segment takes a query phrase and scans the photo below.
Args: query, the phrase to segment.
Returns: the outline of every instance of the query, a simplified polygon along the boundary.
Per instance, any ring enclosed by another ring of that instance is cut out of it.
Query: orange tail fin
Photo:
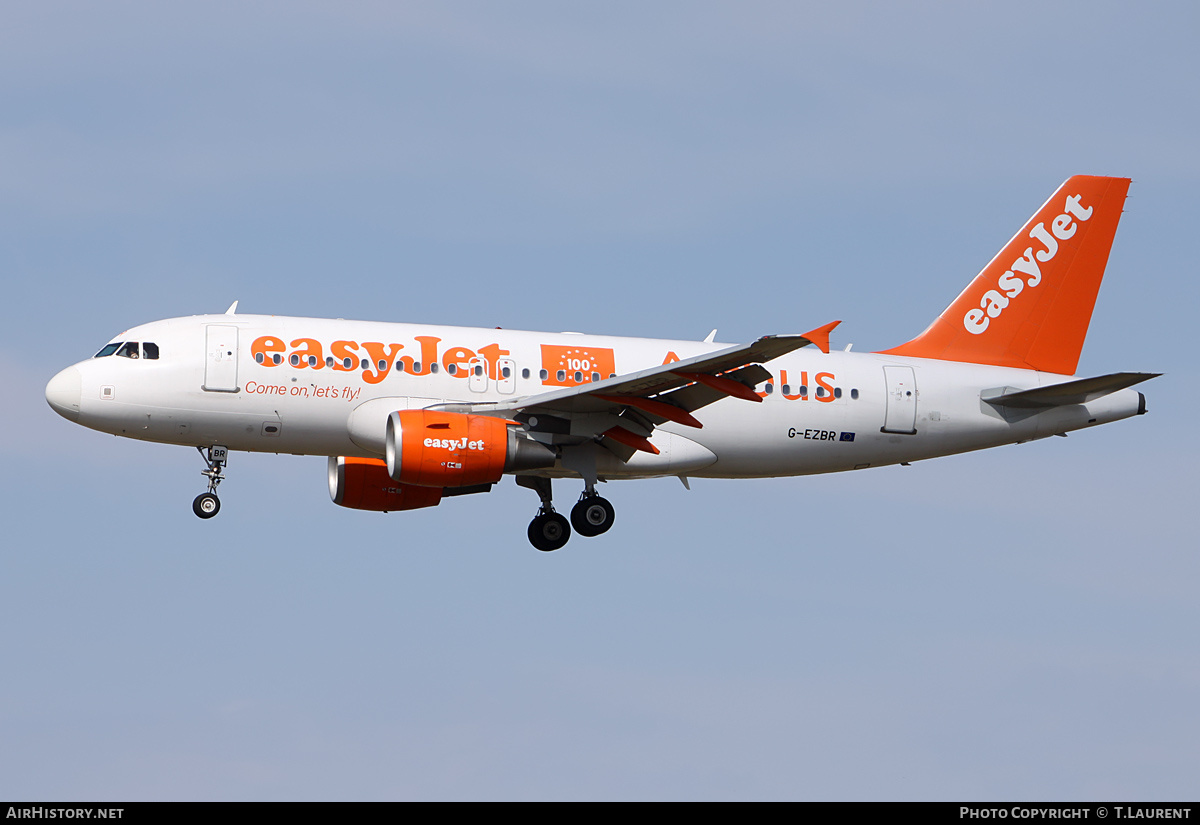
[[[1126,178],[1076,176],[1069,178],[955,300],[919,337],[882,353],[1004,366],[1066,374],[1075,372],[1130,181]]]

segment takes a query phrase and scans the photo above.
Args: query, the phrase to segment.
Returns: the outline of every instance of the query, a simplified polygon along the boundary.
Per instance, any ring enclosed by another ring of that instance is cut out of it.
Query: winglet
[[[842,321],[839,320],[828,323],[802,335],[801,336],[819,348],[824,354],[830,353],[829,336],[833,329],[837,327]]]
[[[239,301],[235,300],[226,311],[224,314],[232,316],[236,314],[236,309]]]

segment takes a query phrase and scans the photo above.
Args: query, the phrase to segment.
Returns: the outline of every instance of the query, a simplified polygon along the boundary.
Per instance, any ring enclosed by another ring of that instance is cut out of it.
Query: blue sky
[[[5,540],[0,565],[0,797],[59,799],[705,799],[1173,799],[1194,796],[1200,686],[1194,526],[1196,371],[1184,334],[1194,330],[1198,12],[1187,3],[988,4],[612,3],[590,9],[549,3],[214,3],[193,9],[130,3],[9,3],[0,30],[0,256],[7,296],[1,355]],[[1060,439],[865,473],[768,481],[647,481],[610,485],[618,523],[608,536],[540,555],[524,539],[535,497],[511,484],[426,511],[386,515],[344,511],[328,502],[322,458],[234,454],[219,519],[202,523],[189,512],[203,466],[187,449],[118,440],[69,425],[44,404],[46,380],[137,322],[241,307],[240,311],[702,339],[715,326],[727,342],[844,319],[833,344],[867,351],[903,342],[925,327],[1065,177],[1079,172],[1134,178],[1078,372],[1164,371],[1145,388],[1151,415]]]

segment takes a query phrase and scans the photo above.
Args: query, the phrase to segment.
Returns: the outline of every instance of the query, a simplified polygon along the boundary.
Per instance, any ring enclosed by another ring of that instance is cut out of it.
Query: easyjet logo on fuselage
[[[1065,241],[1073,237],[1079,229],[1073,218],[1085,223],[1093,214],[1093,207],[1083,207],[1080,203],[1081,195],[1071,195],[1066,198],[1063,213],[1051,220],[1051,227],[1048,231],[1044,221],[1038,223],[1029,231],[1029,237],[1045,247],[1037,251],[1031,246],[1012,262],[996,283],[999,288],[986,291],[981,298],[979,308],[973,308],[964,315],[963,321],[965,329],[970,333],[978,335],[986,331],[992,319],[998,318],[1009,305],[1026,287],[1035,288],[1042,282],[1041,264],[1050,263],[1059,252],[1059,241]]]
[[[279,336],[267,335],[255,339],[251,345],[251,356],[257,364],[267,367],[289,366],[295,369],[329,369],[335,372],[359,372],[367,384],[379,384],[394,369],[417,377],[443,371],[449,376],[465,379],[481,368],[492,381],[510,377],[502,374],[501,359],[512,354],[495,342],[475,350],[466,347],[444,345],[441,338],[430,336],[414,336],[420,352],[409,355],[400,355],[406,344],[339,340],[327,345],[315,338],[299,337],[288,341]],[[543,365],[541,379],[545,385],[571,387],[598,381],[616,375],[615,356],[612,348],[549,345],[541,346]]]
[[[423,376],[439,371],[439,367],[453,377],[466,378],[471,374],[470,363],[479,358],[485,362],[488,377],[494,380],[499,376],[499,360],[510,353],[495,342],[475,350],[459,346],[439,347],[443,339],[432,336],[414,336],[420,351],[414,355],[399,355],[406,346],[401,343],[361,342],[350,340],[337,340],[326,346],[316,338],[298,337],[287,343],[282,337],[268,335],[257,338],[251,345],[251,354],[256,363],[266,367],[276,367],[286,364],[296,369],[329,369],[336,372],[361,372],[363,380],[369,384],[379,384],[394,368],[412,375]]]

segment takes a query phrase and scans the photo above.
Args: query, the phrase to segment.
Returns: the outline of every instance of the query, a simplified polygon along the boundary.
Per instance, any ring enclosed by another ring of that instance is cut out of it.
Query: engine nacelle
[[[330,497],[335,504],[354,509],[386,512],[407,510],[435,506],[440,502],[443,492],[441,488],[398,483],[389,476],[386,463],[378,459],[347,457],[329,457],[328,469]]]
[[[427,410],[405,410],[392,412],[388,419],[385,443],[387,472],[392,479],[405,484],[449,488],[496,483],[503,473],[552,467],[557,457],[552,449],[521,434],[511,422],[494,417]]]

